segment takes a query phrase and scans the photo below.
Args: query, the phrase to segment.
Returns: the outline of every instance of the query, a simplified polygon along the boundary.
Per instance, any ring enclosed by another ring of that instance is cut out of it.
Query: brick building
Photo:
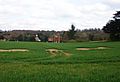
[[[53,36],[48,38],[48,42],[53,42],[58,43],[62,42],[62,38],[60,34],[61,33],[55,33]]]

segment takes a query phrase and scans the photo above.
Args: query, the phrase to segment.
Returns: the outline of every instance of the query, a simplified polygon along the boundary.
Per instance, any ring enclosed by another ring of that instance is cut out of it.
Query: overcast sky
[[[112,19],[113,14],[116,11],[120,10],[120,0],[0,0],[0,29],[3,30],[43,30],[67,30],[70,28],[71,24],[73,24],[75,25],[77,29],[94,28],[102,28],[111,17]]]

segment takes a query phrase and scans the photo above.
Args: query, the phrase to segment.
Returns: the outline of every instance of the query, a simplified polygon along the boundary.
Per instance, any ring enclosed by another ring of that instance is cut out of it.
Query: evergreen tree
[[[111,20],[106,24],[107,25],[103,27],[103,31],[106,33],[109,33],[110,35],[110,39],[113,41],[120,41],[120,11],[116,11],[118,12],[114,14],[113,20]]]
[[[68,32],[68,36],[70,40],[74,39],[76,31],[75,32],[75,27],[72,23],[71,28]]]

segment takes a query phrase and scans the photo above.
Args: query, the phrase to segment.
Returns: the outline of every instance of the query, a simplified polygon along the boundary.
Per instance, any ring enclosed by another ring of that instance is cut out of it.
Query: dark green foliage
[[[48,36],[50,35],[41,34],[43,33],[39,33],[37,34],[41,41],[43,42],[47,42],[48,40]]]
[[[68,32],[68,36],[70,40],[75,39],[75,35],[76,31],[75,32],[75,27],[72,23],[71,28]]]
[[[63,42],[67,42],[69,39],[68,35],[68,31],[64,31],[62,36],[62,40]]]
[[[103,27],[103,31],[106,33],[109,33],[110,35],[110,39],[113,41],[120,41],[120,12],[119,10],[116,14],[115,12],[113,19],[114,17],[114,20],[110,20],[106,25],[106,26]]]
[[[82,30],[77,30],[76,34],[75,35],[75,40],[80,41],[108,41],[109,39],[109,34],[105,33],[100,29],[95,29],[97,28],[93,29],[85,29],[81,31]]]
[[[4,36],[2,35],[0,35],[0,39],[4,39]]]
[[[15,40],[20,41],[35,41],[34,36],[35,35],[27,34],[20,34],[19,36],[15,38]]]
[[[94,41],[94,34],[89,34],[89,39],[90,41]]]

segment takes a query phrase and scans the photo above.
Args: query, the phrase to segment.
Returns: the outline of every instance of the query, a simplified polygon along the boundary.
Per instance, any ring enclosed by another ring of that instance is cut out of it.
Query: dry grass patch
[[[67,52],[63,52],[65,56],[71,56],[71,54]]]
[[[99,47],[95,48],[76,48],[76,50],[84,51],[87,50],[98,50],[109,49],[108,47]]]
[[[28,52],[30,50],[24,49],[7,49],[9,50],[5,49],[7,50],[3,49],[0,49],[0,52]]]
[[[71,54],[67,52],[62,51],[64,50],[52,49],[47,49],[46,51],[50,53],[52,55],[56,56],[60,53],[66,56],[70,56]]]

